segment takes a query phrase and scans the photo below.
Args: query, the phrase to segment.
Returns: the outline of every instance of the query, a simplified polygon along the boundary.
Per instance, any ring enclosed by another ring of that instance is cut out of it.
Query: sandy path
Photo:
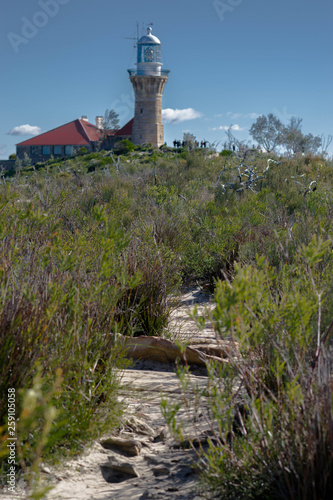
[[[43,476],[53,482],[53,489],[46,495],[47,500],[101,500],[122,499],[126,500],[147,499],[203,499],[198,488],[198,475],[191,465],[195,456],[193,451],[180,449],[176,442],[168,433],[160,407],[161,395],[167,396],[172,403],[178,401],[182,396],[174,365],[140,360],[131,370],[126,370],[122,378],[121,398],[127,403],[127,409],[124,416],[124,426],[119,432],[119,438],[136,440],[139,454],[135,456],[129,456],[122,448],[106,445],[102,446],[99,441],[94,442],[80,457],[70,461],[58,469],[52,471],[45,467]],[[206,342],[216,343],[214,333],[208,325],[201,333],[186,313],[197,304],[200,315],[209,304],[208,296],[198,290],[192,290],[182,296],[182,305],[174,314],[171,327],[174,337],[191,340],[191,344]],[[201,391],[207,387],[208,381],[204,368],[198,368],[192,378],[192,383]],[[191,398],[191,387],[186,395]],[[189,416],[183,415],[185,422]],[[205,427],[203,423],[201,432]]]

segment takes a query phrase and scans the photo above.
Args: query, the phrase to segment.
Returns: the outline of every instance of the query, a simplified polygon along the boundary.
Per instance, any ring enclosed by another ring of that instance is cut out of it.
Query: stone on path
[[[107,437],[100,438],[100,442],[103,447],[109,449],[113,449],[122,453],[129,456],[138,456],[142,448],[142,444],[138,440],[132,439],[125,439],[118,437],[112,436]]]
[[[111,456],[109,461],[101,465],[101,468],[104,479],[108,482],[113,483],[118,483],[134,477],[139,478],[140,475],[132,463],[124,462],[114,462]]]

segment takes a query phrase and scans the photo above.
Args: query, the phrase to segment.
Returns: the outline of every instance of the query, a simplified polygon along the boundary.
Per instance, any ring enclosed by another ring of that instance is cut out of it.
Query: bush
[[[118,141],[114,146],[114,150],[118,155],[125,154],[126,154],[134,150],[134,144],[130,141],[127,139],[123,139],[125,140]]]
[[[52,419],[51,440],[56,436],[58,440],[58,449],[75,451],[85,441],[99,434],[101,430],[114,425],[120,411],[120,406],[116,401],[117,387],[115,368],[120,366],[123,361],[115,342],[115,335],[121,327],[121,319],[116,317],[117,302],[138,282],[134,272],[129,279],[120,265],[120,256],[129,242],[119,229],[115,229],[108,221],[103,210],[97,207],[94,211],[94,219],[85,234],[75,231],[73,236],[61,228],[62,221],[53,214],[48,216],[29,205],[25,207],[8,200],[3,206],[1,214],[1,235],[3,243],[0,259],[1,280],[0,337],[0,427],[6,423],[6,400],[8,388],[16,390],[18,400],[17,413],[22,409],[22,399],[18,397],[21,390],[29,390],[36,372],[36,362],[41,366],[41,382],[44,388],[52,386],[56,370],[61,369],[63,381],[59,396],[52,402],[59,414],[58,419]],[[33,428],[19,438],[25,442],[24,448],[26,452],[20,458],[28,464],[32,462],[31,453],[37,446],[40,429],[37,421]],[[102,402],[108,415],[107,424],[98,407]]]
[[[208,409],[204,409],[202,419],[211,418],[210,446],[200,452],[202,480],[212,495],[222,499],[316,499],[330,499],[333,494],[333,398],[331,341],[330,336],[333,326],[324,327],[322,306],[331,287],[324,287],[320,275],[332,271],[332,259],[331,240],[314,238],[309,245],[299,249],[296,266],[285,265],[278,273],[261,258],[257,258],[256,266],[242,267],[236,264],[234,282],[219,282],[215,295],[216,307],[210,317],[218,338],[229,338],[234,348],[230,351],[228,362],[223,366],[211,365],[209,371]],[[176,423],[173,408],[164,411],[177,435],[183,435]],[[203,320],[199,317],[198,326],[204,326]]]
[[[231,150],[225,149],[220,152],[220,156],[222,156],[227,157],[232,155],[234,153]]]
[[[128,273],[133,276],[140,275],[140,281],[128,291],[128,294],[121,298],[118,304],[118,314],[119,320],[125,321],[128,326],[128,333],[135,336],[142,335],[161,335],[166,331],[171,313],[178,304],[176,297],[180,286],[180,267],[171,252],[158,248],[150,238],[134,243],[125,254],[125,264]]]

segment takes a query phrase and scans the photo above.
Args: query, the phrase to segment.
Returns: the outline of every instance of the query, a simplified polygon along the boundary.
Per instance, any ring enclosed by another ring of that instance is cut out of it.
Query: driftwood
[[[227,358],[230,356],[231,346],[226,344],[218,345],[204,344],[200,344],[193,347],[189,346],[185,348],[183,352],[177,345],[170,340],[152,336],[141,336],[132,338],[121,336],[120,339],[125,348],[126,356],[131,358],[162,362],[167,364],[175,362],[178,360],[191,365],[205,366],[208,361],[227,362]]]

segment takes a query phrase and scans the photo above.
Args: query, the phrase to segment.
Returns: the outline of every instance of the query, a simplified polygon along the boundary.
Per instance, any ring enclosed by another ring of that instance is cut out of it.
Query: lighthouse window
[[[143,113],[143,109],[140,109],[140,113]]]
[[[149,47],[147,47],[144,52],[145,62],[153,62],[154,60],[154,52],[153,48]]]
[[[145,62],[160,62],[161,60],[161,47],[158,45],[150,44],[152,45],[139,45],[138,48],[138,52],[137,61],[138,63]]]
[[[42,154],[45,155],[50,155],[50,146],[43,146],[42,150]]]

